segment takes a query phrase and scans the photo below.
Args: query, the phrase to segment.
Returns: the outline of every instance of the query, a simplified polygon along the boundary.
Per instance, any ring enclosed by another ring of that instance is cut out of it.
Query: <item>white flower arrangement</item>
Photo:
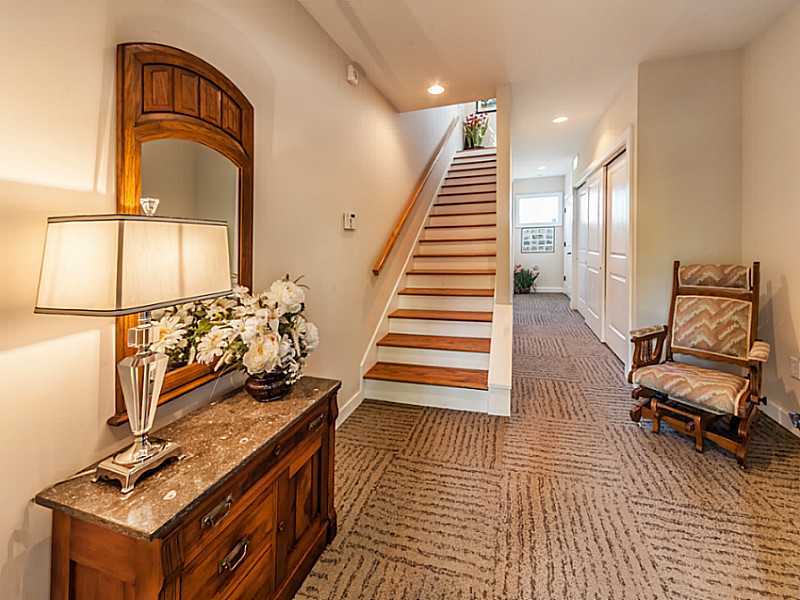
[[[172,364],[188,364],[196,361],[213,366],[215,371],[227,366],[244,368],[248,374],[256,376],[279,371],[285,373],[288,383],[293,383],[301,377],[308,355],[319,346],[319,333],[317,327],[305,317],[305,289],[287,276],[272,283],[269,290],[258,295],[251,295],[246,287],[237,287],[229,297],[177,306],[163,311],[157,322],[160,334],[158,341],[151,345],[153,349],[168,354]]]

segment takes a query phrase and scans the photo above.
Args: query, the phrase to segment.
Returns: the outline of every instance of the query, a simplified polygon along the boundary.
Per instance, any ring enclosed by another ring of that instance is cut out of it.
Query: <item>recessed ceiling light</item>
[[[556,116],[552,121],[553,123],[558,124],[568,121],[568,117],[563,115],[561,116]]]
[[[443,86],[437,83],[438,84],[431,85],[427,90],[428,93],[432,95],[439,95],[443,93],[444,93],[445,89]]]
[[[538,170],[545,170],[548,168],[544,165],[542,165],[538,167]]]

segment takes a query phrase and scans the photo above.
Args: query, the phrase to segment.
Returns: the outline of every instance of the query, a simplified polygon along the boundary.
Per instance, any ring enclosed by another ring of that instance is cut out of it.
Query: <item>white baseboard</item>
[[[363,389],[359,388],[357,392],[342,405],[339,408],[339,414],[336,421],[336,428],[338,429],[361,404],[364,399]]]
[[[800,437],[800,430],[794,427],[787,411],[781,407],[768,402],[768,404],[760,406],[760,410],[766,415],[776,422],[795,436]]]
[[[536,286],[536,293],[564,293],[563,287],[553,286]]]

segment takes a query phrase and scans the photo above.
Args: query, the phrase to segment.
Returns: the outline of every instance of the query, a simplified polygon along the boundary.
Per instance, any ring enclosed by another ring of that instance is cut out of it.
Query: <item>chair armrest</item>
[[[753,343],[748,355],[748,359],[750,362],[761,363],[766,363],[769,357],[771,348],[769,343],[758,340]]]
[[[638,341],[666,333],[667,327],[666,325],[662,325],[658,326],[653,326],[637,329],[630,332],[631,340],[634,344]]]
[[[668,327],[664,325],[638,329],[630,332],[631,340],[634,345],[634,350],[632,356],[631,372],[628,375],[628,381],[632,382],[633,373],[640,368],[660,363],[663,351],[664,344],[667,336]]]

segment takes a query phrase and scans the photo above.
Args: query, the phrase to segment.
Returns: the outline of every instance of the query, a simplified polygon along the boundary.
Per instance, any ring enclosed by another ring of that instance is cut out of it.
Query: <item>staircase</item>
[[[489,390],[489,371],[495,286],[496,228],[496,154],[494,148],[458,152],[453,159],[427,220],[388,317],[388,332],[377,341],[377,361],[364,376],[364,397],[374,399],[486,412]]]

